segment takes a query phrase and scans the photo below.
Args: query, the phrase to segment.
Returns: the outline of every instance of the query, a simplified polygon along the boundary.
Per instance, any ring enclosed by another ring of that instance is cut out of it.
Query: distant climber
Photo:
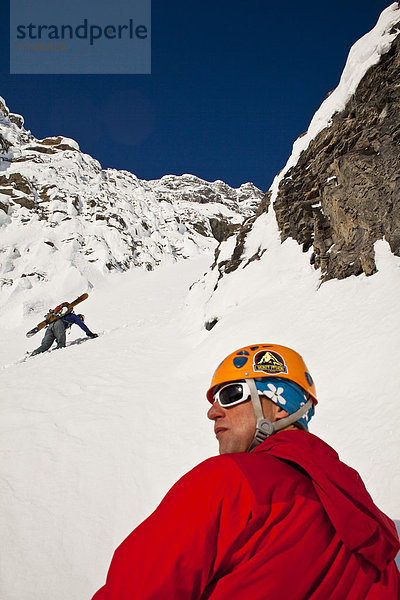
[[[72,310],[48,325],[47,329],[40,346],[33,351],[29,356],[34,356],[40,353],[47,351],[52,345],[55,340],[57,341],[57,348],[64,348],[66,344],[66,332],[73,324],[77,324],[86,334],[89,338],[94,338],[98,337],[98,334],[91,332],[84,323],[85,318],[83,314],[75,314]]]

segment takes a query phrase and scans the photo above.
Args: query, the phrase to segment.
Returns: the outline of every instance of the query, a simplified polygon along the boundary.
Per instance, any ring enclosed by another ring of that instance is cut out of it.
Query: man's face
[[[216,400],[207,413],[207,417],[214,422],[214,431],[219,443],[219,454],[246,452],[250,445],[254,437],[256,428],[256,418],[250,397],[248,400],[239,404],[229,407],[222,407]],[[264,417],[268,419],[272,422],[288,414],[288,413],[263,396],[261,399]]]
[[[207,415],[209,419],[214,421],[214,431],[219,443],[219,454],[245,452],[251,444],[255,433],[256,425],[256,420],[252,404],[250,398],[247,401],[231,407],[226,408],[215,402],[208,411]]]

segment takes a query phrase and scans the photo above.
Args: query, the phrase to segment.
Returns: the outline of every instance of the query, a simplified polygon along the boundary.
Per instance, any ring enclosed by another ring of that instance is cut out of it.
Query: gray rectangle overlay
[[[10,74],[151,74],[151,0],[10,0]]]

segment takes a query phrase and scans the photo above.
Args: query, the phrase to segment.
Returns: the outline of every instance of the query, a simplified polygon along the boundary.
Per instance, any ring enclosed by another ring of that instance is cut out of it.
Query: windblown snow
[[[400,294],[400,260],[383,240],[375,244],[378,272],[370,277],[361,276],[319,284],[319,275],[293,239],[281,243],[272,210],[257,219],[246,249],[249,257],[262,245],[266,250],[260,258],[217,282],[217,271],[212,269],[214,243],[194,241],[197,251],[183,250],[185,233],[180,236],[180,256],[164,261],[166,244],[177,247],[178,225],[160,237],[158,260],[151,245],[152,271],[141,268],[105,271],[85,261],[76,246],[87,249],[89,240],[101,238],[92,250],[102,266],[119,243],[118,234],[98,227],[85,194],[85,209],[75,215],[70,190],[59,206],[61,218],[51,211],[46,222],[23,222],[23,212],[3,213],[0,228],[12,285],[5,284],[0,293],[3,344],[0,349],[0,369],[2,385],[0,433],[1,470],[0,491],[2,555],[1,599],[9,600],[79,600],[90,597],[103,583],[114,549],[132,529],[154,509],[171,485],[192,466],[218,452],[212,425],[206,418],[208,404],[205,395],[214,369],[227,354],[243,345],[270,342],[291,346],[303,355],[316,383],[319,403],[309,429],[335,447],[342,459],[359,471],[377,505],[399,522],[400,475],[397,467],[400,447],[398,390],[400,386],[400,328],[397,305]],[[40,344],[41,333],[28,340],[25,335],[51,306],[89,290],[89,298],[79,306],[90,329],[101,335],[91,341],[74,325],[65,350],[57,350],[22,361],[25,352]],[[146,198],[136,199],[132,211],[141,206],[140,218],[152,222],[152,233],[160,229],[170,208],[157,200],[156,193],[173,194],[177,180],[168,178],[147,184]],[[133,174],[102,173],[100,168],[89,188],[98,203],[103,178],[114,179],[118,197],[129,179],[136,186]],[[376,53],[387,47],[378,40],[390,37],[390,19],[398,18],[394,5],[385,11],[379,35],[371,37]],[[47,280],[22,276],[41,261]],[[221,245],[221,257],[232,252],[233,236]],[[354,57],[375,55],[364,50],[351,58],[354,69],[360,64]],[[211,331],[205,331],[204,322],[213,318],[219,319]],[[60,243],[73,227],[74,242]],[[124,217],[132,210],[132,201],[126,196]],[[203,217],[211,207],[199,202]],[[43,227],[53,245],[43,242]],[[180,211],[189,210],[182,195]],[[73,187],[74,173],[65,175]],[[57,137],[57,144],[74,145]],[[189,230],[190,214],[184,227]],[[226,184],[215,182],[220,190]]]

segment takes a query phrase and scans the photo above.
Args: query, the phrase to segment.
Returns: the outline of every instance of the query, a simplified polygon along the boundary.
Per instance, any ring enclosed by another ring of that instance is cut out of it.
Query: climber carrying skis
[[[64,302],[51,311],[46,315],[46,319],[51,320],[51,321],[47,327],[46,332],[39,347],[34,350],[30,355],[31,356],[47,351],[56,339],[57,343],[57,348],[64,348],[66,344],[66,331],[70,329],[73,324],[77,324],[86,334],[89,338],[94,338],[98,337],[98,334],[91,332],[84,323],[85,318],[83,314],[75,314],[71,308],[71,304]]]

